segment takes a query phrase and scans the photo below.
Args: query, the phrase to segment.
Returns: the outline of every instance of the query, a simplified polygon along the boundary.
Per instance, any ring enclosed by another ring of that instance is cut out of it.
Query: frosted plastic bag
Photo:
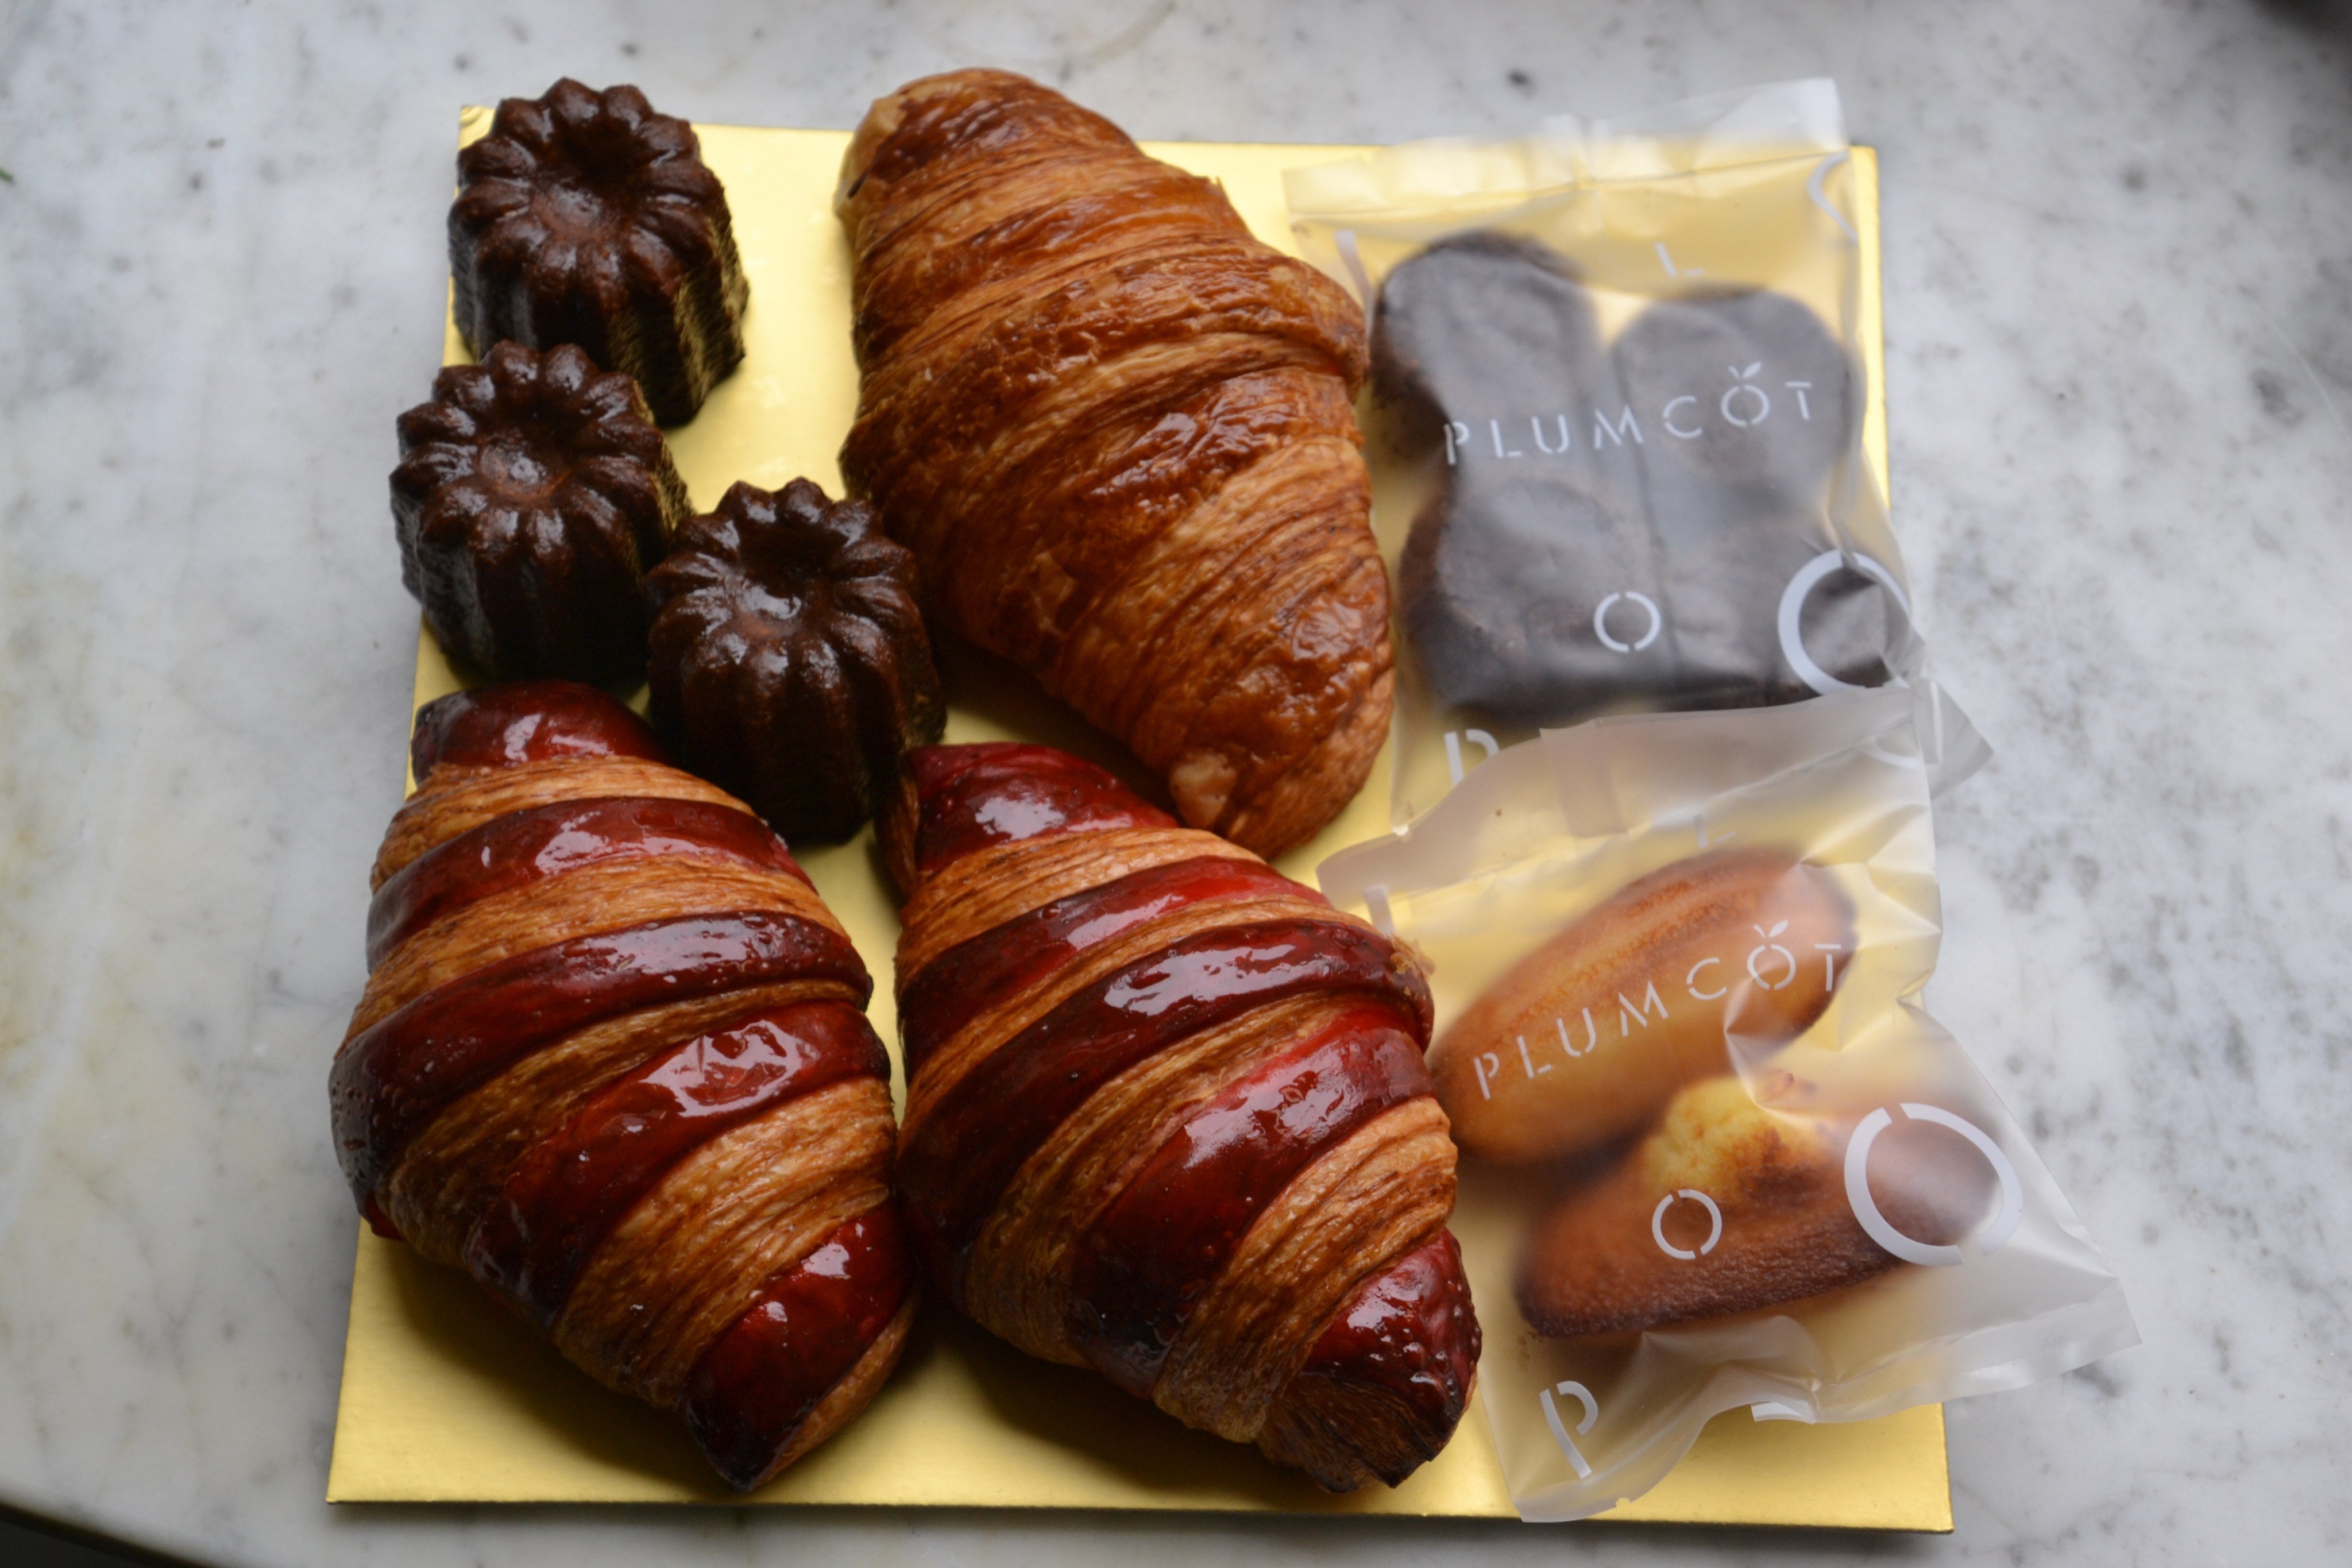
[[[1612,124],[1560,120],[1517,142],[1424,142],[1286,175],[1292,222],[1307,257],[1364,301],[1373,328],[1370,439],[1379,526],[1394,571],[1401,646],[1393,820],[1424,810],[1484,757],[1550,727],[1609,713],[1753,707],[1916,679],[1922,668],[1904,567],[1864,445],[1885,450],[1862,356],[1863,261],[1850,156],[1834,83],[1814,79],[1693,100]]]
[[[1927,791],[1907,694],[1888,689],[1774,710],[1607,719],[1503,752],[1403,833],[1335,855],[1318,872],[1326,894],[1415,945],[1432,963],[1439,1026],[1430,1067],[1464,1155],[1455,1226],[1486,1335],[1479,1382],[1513,1499],[1529,1521],[1582,1518],[1654,1486],[1717,1414],[1748,1405],[1757,1419],[1851,1420],[2044,1378],[2137,1342],[2120,1288],[2012,1118],[1919,998],[1936,963],[1941,921]]]

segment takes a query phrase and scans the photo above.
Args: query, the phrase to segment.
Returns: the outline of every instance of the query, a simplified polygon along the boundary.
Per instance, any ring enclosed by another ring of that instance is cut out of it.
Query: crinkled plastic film
[[[1920,1005],[1942,933],[1928,796],[1909,693],[1887,689],[1774,710],[1605,719],[1504,751],[1403,833],[1337,854],[1318,869],[1325,893],[1407,940],[1431,961],[1440,1018],[1431,1067],[1465,1155],[1456,1227],[1486,1331],[1479,1383],[1513,1500],[1529,1521],[1583,1518],[1655,1485],[1716,1414],[1747,1405],[1757,1419],[1853,1420],[2047,1377],[2137,1342],[2120,1288],[2021,1131],[1957,1043]]]
[[[1374,330],[1369,431],[1381,542],[1394,568],[1401,654],[1391,820],[1407,822],[1494,752],[1555,727],[1612,713],[1761,707],[1923,679],[1908,579],[1862,437],[1870,395],[1861,350],[1862,247],[1850,153],[1834,84],[1816,79],[1693,100],[1618,122],[1555,121],[1516,142],[1423,142],[1286,175],[1293,225],[1306,255],[1364,301]],[[1956,779],[1984,753],[1958,711],[1939,700],[1935,718],[1955,739]]]

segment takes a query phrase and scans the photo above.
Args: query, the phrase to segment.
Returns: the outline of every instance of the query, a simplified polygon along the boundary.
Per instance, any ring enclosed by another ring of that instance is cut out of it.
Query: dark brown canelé
[[[869,507],[854,500],[831,501],[819,485],[801,478],[775,494],[740,482],[730,489],[713,515],[693,517],[681,527],[676,549],[650,580],[659,605],[652,631],[651,710],[656,725],[686,766],[744,799],[789,840],[840,840],[856,831],[895,784],[899,756],[909,746],[939,739],[945,711],[929,640],[915,603],[912,555],[882,532]]]
[[[539,349],[576,342],[600,364],[635,377],[655,416],[664,426],[686,421],[743,356],[741,317],[749,296],[721,184],[700,158],[698,138],[688,121],[656,112],[633,85],[597,91],[564,78],[539,100],[504,100],[488,133],[459,154],[460,189],[448,217],[456,320],[476,354],[508,338]]]
[[[446,367],[436,378],[433,400],[405,412],[397,421],[402,460],[391,476],[392,502],[406,584],[444,650],[497,679],[557,676],[606,686],[634,680],[643,672],[651,606],[644,578],[688,509],[686,489],[631,377],[600,371],[581,349],[565,345],[542,355],[516,342],[493,347],[482,365]]]

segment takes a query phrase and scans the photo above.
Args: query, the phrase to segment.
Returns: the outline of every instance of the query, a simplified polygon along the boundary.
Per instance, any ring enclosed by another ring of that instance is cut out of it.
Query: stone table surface
[[[19,4],[0,14],[0,1506],[217,1564],[1176,1561],[1224,1552],[1266,1561],[1664,1562],[1869,1557],[2036,1563],[2320,1563],[2352,1553],[2347,1342],[2352,1015],[2352,548],[2343,508],[2352,437],[2352,50],[2329,6],[2240,4],[1906,6],[1612,0],[1267,5],[1201,0],[874,4]],[[362,983],[360,889],[396,795],[416,613],[400,588],[383,490],[394,413],[420,396],[439,355],[445,200],[457,107],[577,77],[638,81],[659,105],[703,121],[845,128],[902,79],[976,61],[1031,71],[1151,138],[1360,142],[1508,131],[1549,111],[1606,112],[1755,80],[1835,75],[1856,137],[1882,148],[1895,503],[1938,668],[1999,750],[1940,820],[1950,936],[1932,1000],[2014,1106],[2131,1290],[2147,1344],[2054,1383],[1951,1408],[1956,1533],[1930,1540],[1588,1527],[1568,1542],[1520,1529],[1245,1520],[329,1508],[320,1501],[344,1332],[352,1222],[325,1133],[324,1064]]]

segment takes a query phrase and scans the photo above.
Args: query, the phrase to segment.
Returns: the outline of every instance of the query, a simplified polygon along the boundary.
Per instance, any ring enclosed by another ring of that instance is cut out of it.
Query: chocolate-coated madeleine
[[[1671,508],[1695,485],[1732,492],[1738,512],[1784,510],[1801,517],[1817,509],[1835,464],[1852,447],[1860,384],[1839,343],[1813,310],[1797,299],[1773,290],[1714,289],[1654,301],[1644,309],[1613,344],[1617,371],[1628,401],[1652,426],[1642,451],[1656,508]]]
[[[1455,448],[1497,437],[1521,447],[1528,419],[1565,417],[1572,426],[1595,402],[1612,402],[1611,370],[1591,300],[1568,259],[1536,239],[1480,229],[1441,240],[1396,268],[1382,283],[1373,318],[1372,383],[1403,445],[1416,449],[1438,443],[1450,427],[1455,439],[1446,444],[1449,465],[1467,454]]]

